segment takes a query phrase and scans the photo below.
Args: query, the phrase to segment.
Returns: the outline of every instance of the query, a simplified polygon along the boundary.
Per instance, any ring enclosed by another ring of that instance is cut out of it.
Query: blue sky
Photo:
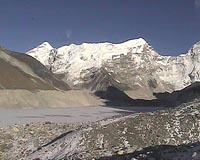
[[[0,45],[12,50],[23,52],[27,51],[45,41],[49,42],[55,47],[59,47],[63,45],[67,45],[73,43],[79,44],[85,42],[102,42],[107,41],[117,43],[136,38],[142,37],[157,50],[160,54],[167,55],[175,55],[186,52],[195,42],[200,41],[200,0],[0,0]]]

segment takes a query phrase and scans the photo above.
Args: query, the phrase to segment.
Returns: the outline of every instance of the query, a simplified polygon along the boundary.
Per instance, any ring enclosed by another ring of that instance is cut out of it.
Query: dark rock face
[[[0,88],[3,89],[18,89],[35,90],[39,89],[46,90],[53,90],[57,89],[64,90],[69,90],[69,86],[65,83],[54,76],[52,72],[50,71],[44,66],[39,62],[33,58],[25,54],[18,53],[9,51],[5,49],[1,49],[0,52],[0,72],[1,76],[0,81]]]
[[[114,79],[108,74],[104,68],[90,68],[92,69],[83,70],[82,69],[80,78],[83,83],[80,84],[73,87],[78,87],[83,89],[84,88],[90,89],[92,91],[105,91],[109,86],[113,86],[115,83]]]

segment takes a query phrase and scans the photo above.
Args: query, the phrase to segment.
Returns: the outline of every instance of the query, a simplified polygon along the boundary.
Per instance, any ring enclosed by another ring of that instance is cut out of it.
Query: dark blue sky
[[[156,49],[160,54],[167,55],[176,55],[187,51],[195,42],[200,41],[200,0],[118,0],[0,0],[0,45],[12,50],[24,52],[38,45],[44,41],[48,41],[55,47],[73,43],[79,44],[85,42],[102,42],[107,41],[116,43],[140,37],[142,37]]]

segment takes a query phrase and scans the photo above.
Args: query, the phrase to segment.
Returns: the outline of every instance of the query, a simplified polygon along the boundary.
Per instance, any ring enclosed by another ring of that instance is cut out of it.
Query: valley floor
[[[160,110],[165,108],[157,107],[120,107],[122,108],[116,107],[112,107],[94,106],[92,107],[71,107],[52,109],[4,109],[0,109],[0,125],[6,125],[21,124],[35,122],[42,122],[63,123],[71,123],[88,122],[92,122],[100,120],[121,114],[125,114],[141,112],[146,112]]]

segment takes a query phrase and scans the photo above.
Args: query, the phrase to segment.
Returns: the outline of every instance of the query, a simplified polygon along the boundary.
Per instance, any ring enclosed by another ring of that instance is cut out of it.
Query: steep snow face
[[[58,48],[57,50],[52,48],[49,44],[45,43],[44,43],[36,48],[26,53],[32,56],[38,60],[53,71],[54,73],[58,73],[59,74],[63,73],[67,74],[67,80],[73,82],[74,85],[80,83],[80,76],[82,71],[85,70],[92,68],[99,68],[101,67],[103,62],[108,60],[109,59],[116,58],[123,54],[128,54],[129,52],[133,53],[142,54],[146,48],[147,49],[154,51],[153,50],[147,43],[144,39],[140,38],[139,39],[131,40],[128,41],[120,44],[104,43],[94,43],[92,44],[88,43],[84,43],[80,45],[71,44],[71,45]],[[153,54],[158,54],[155,52],[153,52]]]
[[[123,88],[136,90],[134,88],[145,88],[152,92],[172,91],[182,89],[192,83],[200,80],[200,42],[195,44],[188,52],[187,54],[183,54],[179,56],[160,56],[144,39],[140,38],[117,44],[107,43],[85,43],[78,45],[73,44],[55,49],[46,42],[27,53],[37,59],[55,73],[64,75],[63,81],[69,82],[74,86],[86,83],[91,83],[92,79],[96,83],[99,79],[96,73],[100,73],[102,75],[101,71],[102,67],[105,74],[112,78],[118,86],[123,84]]]
[[[48,65],[48,61],[47,61],[49,56],[51,52],[54,48],[47,42],[45,42],[43,43],[37,47],[31,50],[26,53],[27,54],[35,58],[43,64],[46,65]]]

